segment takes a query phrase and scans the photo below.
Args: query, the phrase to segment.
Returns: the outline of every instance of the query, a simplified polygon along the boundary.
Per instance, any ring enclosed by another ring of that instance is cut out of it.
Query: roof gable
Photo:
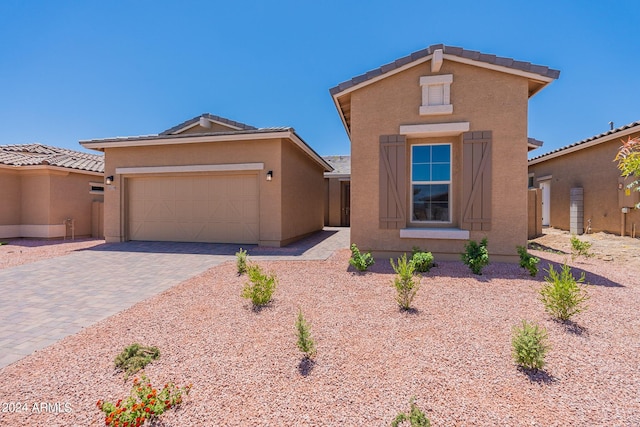
[[[101,155],[92,154],[61,148],[49,146],[37,143],[29,144],[0,145],[0,164],[17,167],[26,166],[52,166],[78,170],[102,173],[104,172],[104,157]]]
[[[216,131],[233,131],[256,130],[257,128],[247,124],[235,121],[219,116],[208,113],[204,113],[177,125],[160,133],[159,135],[173,135],[183,133],[198,126],[203,130],[196,133],[208,133]]]

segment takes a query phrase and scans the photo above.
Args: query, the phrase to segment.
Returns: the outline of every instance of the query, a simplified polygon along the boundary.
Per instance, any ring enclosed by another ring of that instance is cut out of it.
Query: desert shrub
[[[362,272],[367,270],[369,266],[373,265],[375,262],[370,252],[362,254],[359,250],[355,243],[350,246],[352,255],[349,262],[353,267]]]
[[[544,305],[546,312],[555,318],[564,321],[586,309],[585,302],[589,299],[589,295],[584,288],[579,285],[585,281],[585,276],[584,272],[578,280],[574,277],[569,266],[564,264],[560,272],[556,272],[550,263],[548,273],[545,279],[546,283],[540,290],[540,298]]]
[[[489,264],[489,256],[487,248],[487,239],[485,236],[479,245],[476,241],[471,240],[464,246],[465,252],[461,256],[462,260],[471,270],[474,274],[481,275],[484,267]]]
[[[537,264],[541,261],[536,257],[528,253],[527,248],[523,246],[517,246],[517,251],[520,257],[520,261],[519,266],[529,271],[530,275],[534,277],[538,274],[538,268]]]
[[[241,275],[247,272],[247,251],[240,248],[238,252],[234,255],[236,255],[236,261],[237,271],[238,275]]]
[[[299,308],[298,314],[295,325],[297,333],[297,345],[301,352],[303,352],[306,358],[311,359],[315,356],[316,350],[314,341],[311,336],[310,327],[305,319],[301,310]]]
[[[392,427],[399,427],[402,423],[409,422],[411,427],[430,427],[430,422],[424,413],[415,403],[415,397],[412,397],[410,401],[410,409],[409,413],[399,413],[396,417],[391,424]]]
[[[526,369],[538,370],[543,368],[545,364],[545,356],[549,349],[547,342],[547,334],[545,329],[536,325],[529,324],[526,320],[523,320],[521,328],[514,325],[512,339],[512,352],[514,360],[516,364]]]
[[[127,347],[116,357],[114,362],[117,369],[119,369],[125,372],[125,380],[130,375],[135,373],[142,369],[153,360],[157,359],[160,355],[159,349],[156,347],[151,347],[143,346],[137,343],[134,343]]]
[[[592,244],[588,242],[580,240],[573,234],[570,239],[572,249],[571,250],[572,256],[572,260],[577,257],[582,256],[586,258],[592,257],[594,255],[590,251]]]
[[[249,278],[249,282],[246,283],[241,295],[245,298],[250,299],[255,307],[261,307],[268,304],[271,301],[273,293],[277,284],[277,279],[275,274],[265,274],[257,264],[248,266],[247,271]]]
[[[96,405],[100,411],[104,412],[105,416],[105,425],[109,426],[130,427],[139,427],[145,424],[148,420],[152,423],[161,415],[172,407],[176,407],[182,403],[182,394],[188,395],[192,386],[177,387],[174,383],[165,383],[163,388],[159,389],[154,388],[145,375],[142,375],[142,382],[137,378],[134,379],[132,389],[128,398],[124,399],[119,399],[115,404],[107,401],[98,400]]]
[[[411,308],[411,303],[417,292],[420,286],[419,278],[414,277],[415,267],[413,263],[407,260],[406,254],[404,254],[397,260],[397,264],[394,263],[393,259],[390,260],[391,265],[397,275],[394,279],[394,285],[397,291],[396,300],[402,309],[407,310]]]
[[[431,252],[426,252],[421,250],[417,247],[413,247],[412,252],[411,263],[415,266],[415,271],[423,273],[429,271],[434,265],[434,258]]]

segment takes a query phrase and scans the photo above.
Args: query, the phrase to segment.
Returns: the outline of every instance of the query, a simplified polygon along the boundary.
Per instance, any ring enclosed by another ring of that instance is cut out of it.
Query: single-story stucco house
[[[340,227],[346,227],[350,226],[350,169],[351,157],[348,155],[338,155],[336,156],[323,156],[324,160],[334,169],[330,172],[325,172],[325,225]]]
[[[0,186],[2,197],[0,204],[0,238],[41,238],[102,237],[102,216],[104,156],[34,143],[30,144],[0,145]]]
[[[83,147],[103,151],[105,158],[105,238],[107,242],[134,240],[203,242],[253,244],[264,246],[282,246],[324,228],[324,172],[332,171],[331,166],[321,157],[290,127],[258,128],[211,114],[204,113],[156,135],[111,138],[79,141]]]
[[[633,208],[640,200],[640,193],[626,188],[630,180],[622,178],[614,159],[621,145],[630,138],[640,137],[640,120],[621,127],[599,134],[532,158],[528,163],[529,178],[528,182],[529,188],[538,187],[542,189],[542,225],[571,231],[576,234],[581,234],[590,228],[591,232],[604,232],[629,235],[636,229],[636,235],[640,234],[640,210]]]
[[[559,77],[559,71],[540,65],[439,44],[424,49],[339,84],[329,91],[351,141],[351,240],[361,248],[389,256],[410,251],[416,246],[431,252],[440,259],[458,259],[469,239],[479,240],[487,236],[491,258],[497,261],[517,261],[516,246],[527,244],[527,188],[523,184],[527,175],[527,153],[533,141],[527,137],[528,99]]]

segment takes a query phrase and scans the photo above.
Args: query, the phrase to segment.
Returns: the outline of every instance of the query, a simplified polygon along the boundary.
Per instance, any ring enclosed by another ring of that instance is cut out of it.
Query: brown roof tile
[[[104,171],[104,157],[100,155],[87,153],[35,143],[28,144],[0,145],[0,164],[15,166],[23,166],[48,165],[72,169],[103,173]]]

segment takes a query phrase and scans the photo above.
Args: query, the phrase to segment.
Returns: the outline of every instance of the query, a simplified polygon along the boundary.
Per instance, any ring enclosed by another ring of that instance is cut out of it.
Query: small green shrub
[[[125,372],[125,381],[128,377],[128,376],[137,372],[142,369],[153,360],[157,359],[161,355],[157,347],[152,347],[142,346],[138,343],[134,343],[127,347],[116,357],[114,362],[116,367],[117,368]]]
[[[523,246],[517,246],[517,251],[520,257],[520,267],[521,267],[529,271],[530,275],[534,277],[538,274],[538,264],[540,260],[536,257],[528,253],[527,248]]]
[[[585,276],[584,272],[578,280],[574,277],[569,266],[564,264],[561,271],[559,273],[554,270],[553,265],[550,264],[547,271],[549,275],[545,277],[546,284],[540,290],[540,298],[545,307],[545,311],[555,318],[564,321],[581,312],[587,308],[585,302],[589,299],[589,295],[584,288],[579,285],[585,281]]]
[[[549,349],[547,342],[547,334],[545,329],[536,325],[529,324],[526,320],[523,320],[521,329],[514,325],[512,339],[512,352],[514,360],[518,365],[526,369],[538,370],[543,368],[545,364],[545,356]]]
[[[311,359],[315,356],[316,350],[314,341],[311,336],[310,328],[307,322],[304,318],[302,311],[299,308],[298,314],[295,325],[297,333],[297,345],[300,351],[304,353],[306,358]]]
[[[392,427],[399,427],[403,423],[408,421],[411,427],[430,427],[430,422],[424,413],[415,403],[415,397],[412,397],[410,401],[410,409],[409,413],[399,413],[396,417],[391,424]]]
[[[404,310],[409,310],[411,306],[411,303],[420,287],[419,277],[417,280],[414,276],[415,271],[415,267],[413,263],[407,260],[406,254],[403,254],[397,261],[395,265],[393,259],[390,260],[391,265],[397,275],[394,279],[394,285],[397,291],[396,300],[400,307]]]
[[[480,244],[472,240],[465,244],[465,252],[461,256],[462,260],[471,270],[474,274],[481,275],[484,267],[489,264],[489,256],[487,248],[487,239],[486,237],[482,239]]]
[[[572,250],[571,249],[572,256],[572,260],[580,256],[587,258],[594,256],[590,251],[592,244],[588,242],[580,240],[573,234],[570,239]]]
[[[237,271],[238,275],[241,275],[247,272],[247,251],[240,248],[238,252],[234,255],[236,255],[236,261]]]
[[[413,247],[412,252],[411,263],[415,266],[415,271],[423,273],[429,271],[434,265],[434,258],[431,252],[426,252],[422,251],[417,247]]]
[[[273,274],[265,274],[258,265],[253,264],[246,269],[250,280],[246,283],[241,295],[245,298],[250,299],[255,307],[261,307],[266,305],[271,301],[273,293],[277,284],[277,277]]]
[[[367,270],[370,266],[374,264],[375,262],[370,252],[362,254],[354,242],[351,246],[351,251],[352,255],[349,262],[353,267],[362,272]]]

